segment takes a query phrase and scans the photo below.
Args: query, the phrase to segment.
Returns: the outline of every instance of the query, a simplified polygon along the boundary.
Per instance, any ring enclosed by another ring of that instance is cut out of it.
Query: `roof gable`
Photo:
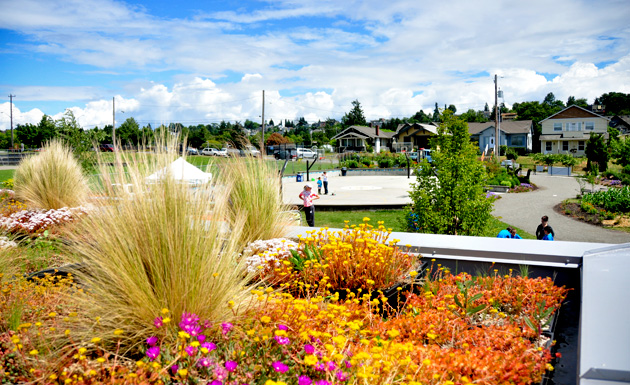
[[[541,120],[540,124],[541,123],[547,120],[554,119],[560,119],[583,118],[597,118],[608,119],[604,117],[591,111],[585,109],[576,105],[572,105],[568,107],[545,119]]]

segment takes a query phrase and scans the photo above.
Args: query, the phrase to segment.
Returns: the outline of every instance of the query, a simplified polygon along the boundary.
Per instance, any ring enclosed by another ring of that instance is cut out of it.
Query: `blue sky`
[[[308,121],[340,118],[357,98],[369,119],[411,116],[420,109],[431,112],[436,105],[454,104],[460,112],[493,104],[493,76],[498,73],[505,104],[530,100],[542,100],[549,91],[564,101],[571,95],[592,100],[603,93],[613,91],[630,93],[630,3],[624,0],[582,1],[572,0],[512,2],[455,0],[450,2],[353,0],[197,1],[24,0],[20,1],[0,0],[0,95],[7,98],[0,105],[0,130],[9,128],[9,94],[16,95],[13,108],[14,123],[37,123],[45,113],[58,119],[66,109],[72,109],[80,124],[88,128],[112,123],[112,98],[116,98],[117,124],[132,116],[143,125],[176,122],[191,124],[231,121],[260,120],[263,89],[265,93],[265,116],[276,121],[304,116]]]

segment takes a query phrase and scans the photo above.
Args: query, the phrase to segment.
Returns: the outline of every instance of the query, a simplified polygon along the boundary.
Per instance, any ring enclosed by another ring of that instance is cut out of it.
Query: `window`
[[[578,150],[580,151],[584,151],[585,149],[585,141],[578,141]]]
[[[546,143],[546,146],[545,150],[548,151],[552,151],[552,142],[549,141],[544,143]]]
[[[521,135],[515,135],[511,137],[511,145],[515,147],[524,147],[524,137]]]
[[[562,150],[564,151],[568,151],[569,149],[569,145],[568,141],[564,141],[562,144]]]
[[[581,131],[582,129],[582,123],[580,122],[573,122],[571,123],[567,123],[567,131]]]
[[[562,123],[554,123],[553,128],[554,126],[554,131],[562,131]]]
[[[594,122],[586,122],[585,125],[585,130],[594,130]]]

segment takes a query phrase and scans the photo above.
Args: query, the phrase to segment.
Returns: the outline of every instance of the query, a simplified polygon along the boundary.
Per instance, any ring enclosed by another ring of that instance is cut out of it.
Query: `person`
[[[307,223],[308,223],[309,227],[314,227],[314,206],[313,201],[320,198],[318,194],[312,192],[312,187],[311,183],[306,183],[304,186],[304,190],[299,194],[299,198],[303,200],[303,204]]]
[[[510,232],[512,240],[513,239],[522,239],[522,237],[521,237],[517,234],[516,230],[510,227],[508,227],[508,231]]]
[[[317,183],[318,189],[318,194],[321,195],[322,186],[322,182],[321,177],[318,177]]]
[[[322,177],[324,189],[324,195],[327,195],[328,193],[328,179],[326,171],[325,173],[324,171]]]
[[[551,232],[552,237],[555,237],[555,234],[552,228],[548,224],[548,216],[544,215],[541,219],[541,223],[537,228],[536,232],[536,236],[538,240],[542,240],[545,234],[544,233],[544,229],[545,227],[549,227]]]
[[[543,229],[544,235],[542,239],[543,240],[547,240],[552,241],[554,240],[553,231],[551,227],[549,226],[545,226]]]
[[[511,238],[510,228],[508,226],[508,229],[505,229],[501,230],[497,236],[497,238]]]

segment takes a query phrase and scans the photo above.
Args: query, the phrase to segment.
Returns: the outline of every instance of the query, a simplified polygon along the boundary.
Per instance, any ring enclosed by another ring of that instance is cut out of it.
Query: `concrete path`
[[[501,194],[502,199],[495,201],[493,215],[500,217],[502,221],[534,234],[542,216],[547,215],[550,219],[549,223],[554,229],[557,240],[567,241],[606,243],[617,244],[630,242],[630,234],[628,233],[605,229],[601,227],[581,222],[559,214],[553,211],[554,206],[566,199],[576,197],[580,188],[576,180],[571,177],[539,175],[531,175],[531,181],[540,187],[537,191],[515,194]],[[316,201],[315,205],[342,206],[352,206],[358,208],[362,205],[364,209],[382,208],[391,204],[394,209],[411,203],[408,193],[410,186],[417,179],[412,175],[410,179],[405,176],[337,176],[333,174],[329,178],[329,195],[322,195],[321,199]],[[283,182],[284,202],[300,206],[301,202],[298,196],[303,188],[304,183],[286,179]],[[314,191],[317,191],[316,183],[312,182],[314,186]]]
[[[630,233],[605,229],[598,226],[585,223],[557,213],[552,208],[567,198],[575,198],[579,191],[580,187],[574,177],[551,176],[542,174],[530,176],[531,181],[540,188],[534,192],[511,194],[501,194],[502,198],[495,201],[493,215],[500,218],[504,222],[519,227],[534,235],[542,216],[547,215],[556,235],[555,239],[565,241],[612,243],[618,244],[630,242]]]

